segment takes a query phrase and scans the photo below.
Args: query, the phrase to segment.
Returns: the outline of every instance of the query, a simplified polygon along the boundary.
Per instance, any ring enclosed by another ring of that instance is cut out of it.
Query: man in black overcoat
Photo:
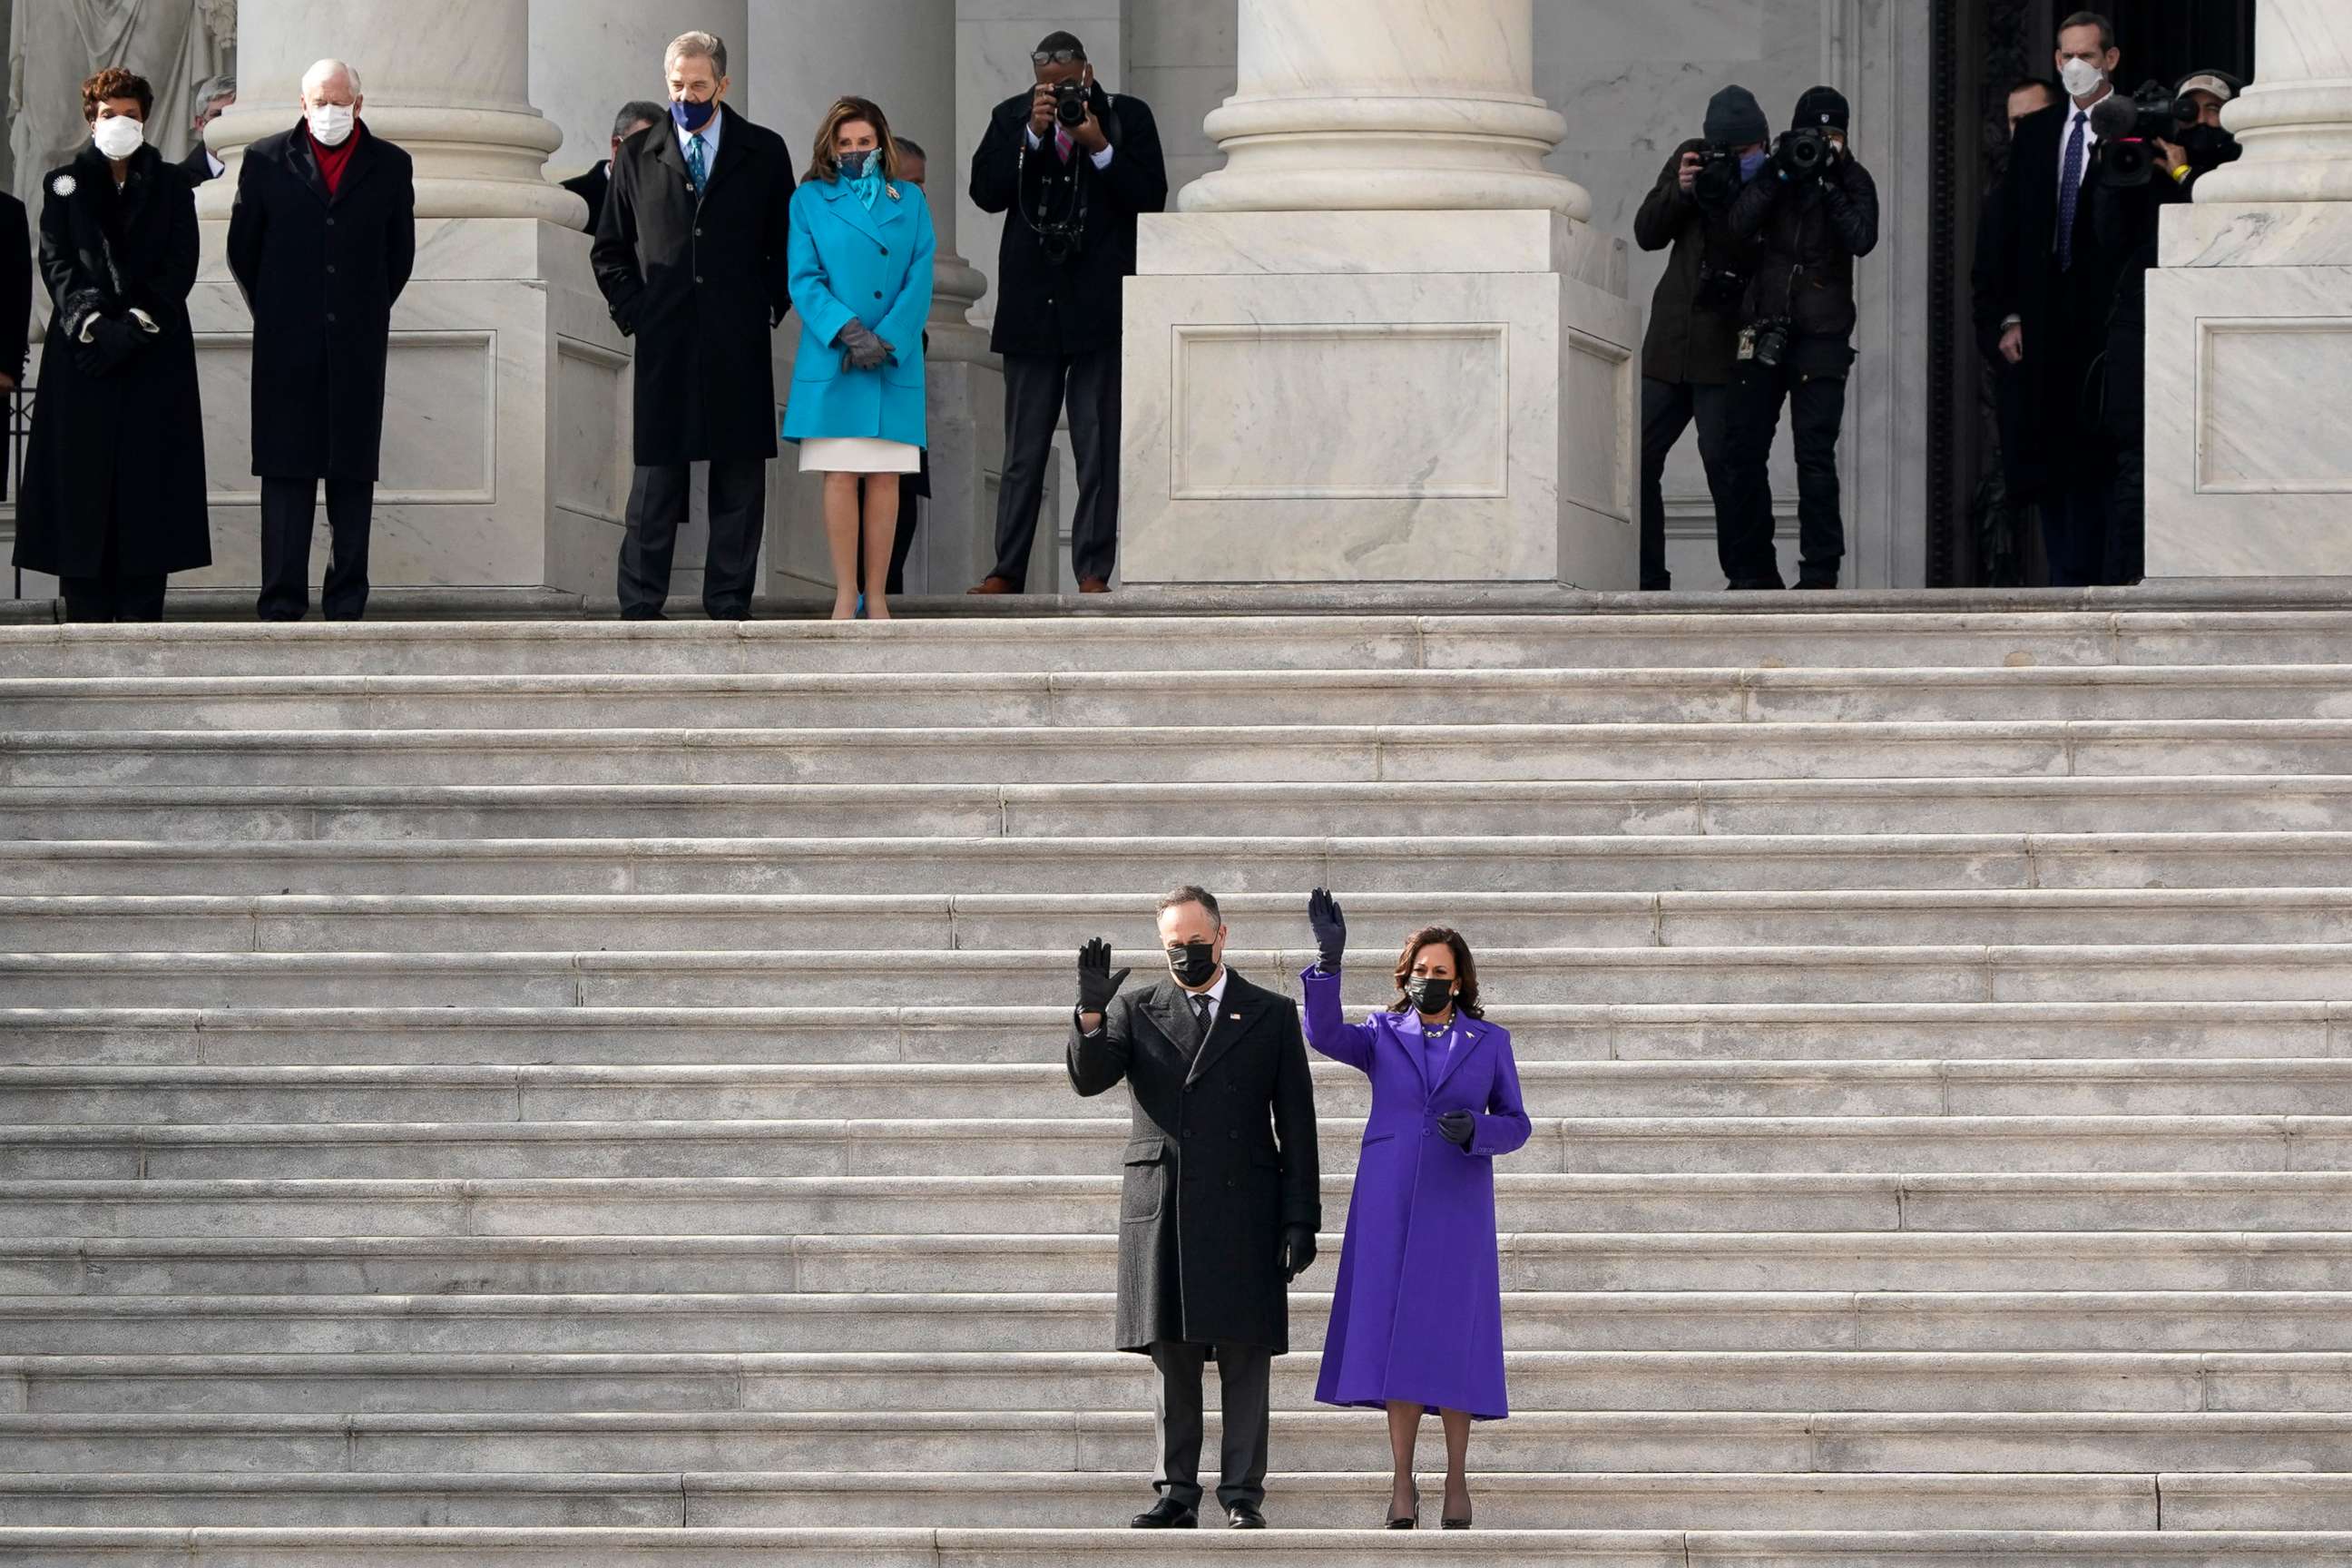
[[[727,106],[726,45],[713,35],[693,31],[671,42],[665,58],[671,108],[667,119],[622,142],[591,256],[598,281],[618,330],[635,338],[635,472],[616,578],[623,619],[663,619],[677,528],[688,516],[690,464],[708,461],[709,541],[701,603],[712,620],[749,616],[763,528],[766,467],[779,442],[769,334],[789,309],[789,204],[795,181],[782,139]]]
[[[2100,581],[2106,544],[2106,503],[2114,459],[2086,384],[2103,351],[2121,263],[2099,240],[2093,211],[2102,175],[2090,111],[2115,90],[2109,79],[2122,57],[2105,21],[2071,19],[2059,35],[2058,62],[2070,95],[2054,107],[2025,117],[2017,125],[2008,174],[1985,214],[2001,239],[2001,250],[1978,276],[1978,310],[1999,333],[1995,351],[2008,368],[2014,414],[2003,451],[2011,500],[2039,504],[2051,584],[2079,587]]]
[[[1169,184],[1155,121],[1142,100],[1104,90],[1076,37],[1060,31],[1045,37],[1032,56],[1035,83],[996,107],[972,162],[969,194],[982,212],[1007,214],[1002,231],[992,347],[1004,362],[1006,441],[997,518],[995,565],[972,593],[998,595],[1024,592],[1053,437],[1066,401],[1078,492],[1073,520],[1073,562],[1082,592],[1106,592],[1116,561],[1123,279],[1135,273],[1138,214],[1164,210]],[[1056,119],[1056,87],[1082,89],[1085,117],[1073,126]]]
[[[359,117],[363,102],[356,73],[340,60],[319,60],[302,81],[302,122],[249,144],[243,155],[226,242],[227,262],[253,315],[252,469],[261,479],[262,582],[257,610],[263,620],[299,620],[308,611],[311,533],[318,491],[323,482],[331,539],[320,605],[328,620],[360,619],[368,597],[367,557],[381,444],[391,312],[412,271],[415,246],[413,163],[407,152],[373,134]]]
[[[1197,1521],[1204,1363],[1213,1356],[1221,1373],[1223,1449],[1217,1496],[1234,1528],[1264,1528],[1271,1357],[1287,1352],[1286,1283],[1313,1262],[1320,1217],[1316,1115],[1297,1005],[1232,973],[1222,963],[1227,935],[1213,894],[1185,886],[1161,899],[1157,918],[1171,976],[1144,991],[1117,994],[1129,972],[1111,973],[1108,943],[1092,942],[1079,953],[1079,1004],[1066,1048],[1067,1072],[1081,1097],[1128,1085],[1132,1123],[1123,1157],[1116,1347],[1151,1355],[1160,1375],[1156,1418],[1162,1458],[1157,1503],[1131,1521],[1138,1528],[1192,1528]]]
[[[636,133],[664,121],[668,116],[663,105],[647,100],[632,100],[616,112],[607,158],[585,172],[562,182],[562,187],[582,197],[587,208],[583,230],[593,237],[597,232],[605,198],[609,190],[612,159],[617,156],[624,142]]]
[[[191,186],[199,186],[225,174],[225,165],[210,150],[204,136],[209,123],[235,103],[236,85],[234,75],[223,75],[201,82],[193,94],[196,106],[191,127],[194,142],[189,153],[182,159],[180,166],[187,174]]]

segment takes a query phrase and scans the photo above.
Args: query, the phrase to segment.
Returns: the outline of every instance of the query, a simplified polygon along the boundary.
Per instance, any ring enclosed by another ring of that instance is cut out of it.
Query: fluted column
[[[529,102],[529,6],[526,0],[243,0],[238,9],[239,103],[212,124],[206,139],[217,155],[233,164],[247,143],[290,126],[298,117],[300,79],[309,64],[323,57],[345,59],[360,72],[369,129],[406,150],[415,160],[418,216],[428,218],[534,218],[577,226],[583,212],[577,197],[547,183],[542,171],[562,133]],[[205,186],[199,205],[206,216],[225,216],[234,190],[233,178]]]
[[[2352,202],[2352,5],[2345,0],[2263,0],[2257,17],[2255,82],[2224,110],[2224,122],[2245,146],[2243,159],[2199,181],[2195,199],[2209,204]]]
[[[1532,0],[1239,0],[1238,90],[1203,123],[1230,162],[1181,192],[1182,211],[1551,209],[1573,219],[1590,218],[1591,198],[1579,184],[1543,167],[1542,161],[1565,135],[1565,119],[1533,92]]]

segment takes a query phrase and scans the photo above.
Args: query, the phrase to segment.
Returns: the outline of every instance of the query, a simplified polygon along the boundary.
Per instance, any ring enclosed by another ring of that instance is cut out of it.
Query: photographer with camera
[[[2102,249],[2119,260],[2100,374],[2095,379],[2103,431],[2114,452],[2114,479],[2106,510],[2099,583],[2118,585],[2137,584],[2145,575],[2145,467],[2146,277],[2157,262],[2159,224],[2164,207],[2189,203],[2197,179],[2241,155],[2237,141],[2220,124],[2220,110],[2242,87],[2226,72],[2200,70],[2170,89],[2152,81],[2129,99],[2111,95],[2091,112],[2099,135],[2100,180],[2094,191],[2092,226]]]
[[[1009,214],[1002,228],[992,349],[1003,359],[1006,440],[996,528],[996,564],[971,594],[1024,593],[1054,434],[1066,397],[1078,491],[1073,522],[1073,561],[1082,593],[1106,592],[1115,562],[1118,480],[1122,282],[1135,271],[1138,214],[1164,210],[1169,185],[1155,120],[1140,99],[1104,91],[1077,37],[1057,30],[1032,52],[1034,85],[997,106],[972,160],[969,195],[982,212]]]
[[[1716,93],[1707,109],[1701,139],[1683,142],[1670,157],[1634,219],[1635,240],[1645,252],[1674,247],[1653,299],[1642,361],[1641,588],[1661,592],[1672,587],[1664,555],[1663,476],[1668,456],[1695,419],[1709,491],[1715,502],[1719,557],[1727,579],[1738,574],[1729,535],[1728,397],[1741,305],[1760,247],[1736,240],[1729,232],[1729,209],[1744,183],[1763,168],[1769,124],[1752,92],[1734,84]]]
[[[1777,142],[1766,169],[1741,191],[1728,220],[1735,237],[1759,241],[1764,254],[1748,289],[1731,395],[1732,530],[1743,566],[1732,587],[1783,587],[1776,555],[1768,462],[1784,400],[1790,408],[1799,476],[1800,589],[1834,589],[1845,548],[1836,459],[1856,319],[1853,263],[1876,247],[1880,210],[1874,180],[1848,147],[1850,105],[1835,89],[1815,86],[1799,100],[1792,128]]]

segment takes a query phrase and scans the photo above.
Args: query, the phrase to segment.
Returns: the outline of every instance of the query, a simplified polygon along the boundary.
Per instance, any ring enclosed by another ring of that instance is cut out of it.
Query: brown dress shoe
[[[1011,595],[1019,592],[1018,586],[1009,580],[1001,576],[991,574],[981,583],[967,590],[968,595]]]
[[[1107,579],[1089,577],[1080,579],[1079,588],[1080,594],[1106,594],[1111,591]]]

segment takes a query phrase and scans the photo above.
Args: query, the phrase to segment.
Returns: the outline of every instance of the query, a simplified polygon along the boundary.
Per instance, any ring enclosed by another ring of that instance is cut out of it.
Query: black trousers
[[[65,576],[58,578],[68,621],[81,623],[133,622],[161,622],[163,616],[166,584],[165,574],[129,574],[111,573],[96,576]]]
[[[2090,480],[2053,488],[2041,497],[2040,509],[2044,552],[2050,585],[2070,587],[2095,585],[2104,579],[2109,534],[2110,495],[2109,476],[2103,474]]]
[[[1079,579],[1108,579],[1115,566],[1119,471],[1121,350],[1115,346],[1078,355],[1004,354],[1006,441],[996,529],[996,575],[1024,592],[1055,430],[1066,402],[1078,490],[1073,520],[1073,565]]]
[[[1804,373],[1786,363],[1769,367],[1749,361],[1739,365],[1731,395],[1732,492],[1737,521],[1722,557],[1726,576],[1733,587],[1778,588],[1784,586],[1774,547],[1774,522],[1768,464],[1784,400],[1789,407],[1798,469],[1801,584],[1835,585],[1845,547],[1836,458],[1846,391],[1845,375]]]
[[[1222,1404],[1222,1459],[1217,1498],[1227,1510],[1244,1502],[1255,1507],[1263,1505],[1268,1453],[1271,1352],[1266,1347],[1220,1342],[1213,1346],[1220,1375]],[[1197,1471],[1203,1441],[1202,1375],[1212,1345],[1164,1341],[1153,1343],[1150,1353],[1160,1375],[1154,1409],[1162,1458],[1157,1489],[1160,1495],[1196,1509],[1202,1495]]]
[[[2114,475],[2104,521],[2099,583],[2116,585],[2136,584],[2145,577],[2145,433],[2146,329],[2144,296],[2125,298],[2110,325],[2105,376],[2103,418],[2105,437],[2114,453]]]
[[[1642,384],[1642,451],[1640,528],[1641,588],[1647,592],[1671,589],[1671,576],[1665,560],[1663,474],[1669,456],[1695,419],[1697,426],[1699,451],[1715,509],[1719,546],[1728,510],[1728,391],[1725,386],[1644,379]]]
[[[320,480],[316,477],[265,477],[261,479],[262,584],[257,605],[258,618],[267,621],[301,620],[308,613],[311,536]],[[369,594],[368,560],[374,482],[372,479],[331,475],[324,478],[331,548],[320,596],[322,613],[328,620],[357,620],[362,617]]]
[[[710,619],[748,619],[764,527],[766,458],[714,458],[709,462],[707,494],[709,534],[705,563],[702,605]],[[617,590],[623,619],[657,618],[667,597],[677,531],[688,516],[691,465],[637,466],[626,505],[625,534],[618,563]]]

